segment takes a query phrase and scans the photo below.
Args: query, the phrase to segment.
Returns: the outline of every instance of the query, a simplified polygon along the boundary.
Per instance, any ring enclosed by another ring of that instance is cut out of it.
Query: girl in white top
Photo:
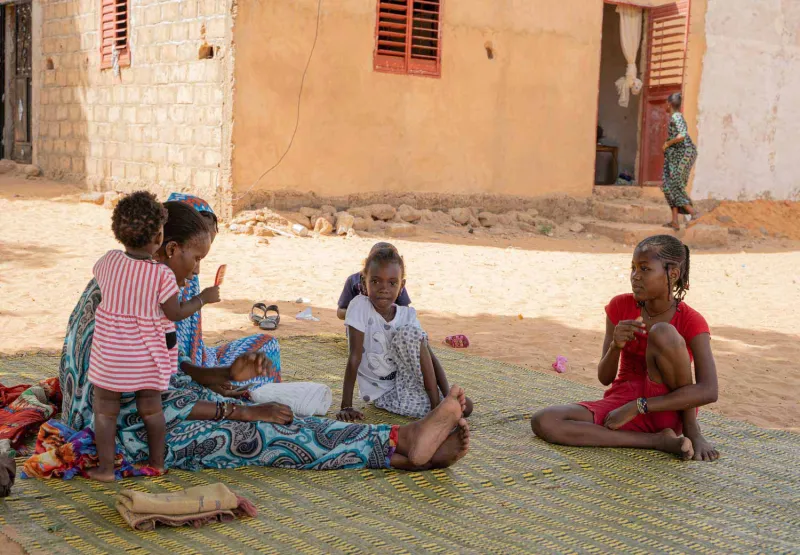
[[[422,329],[414,308],[394,304],[401,289],[405,286],[403,259],[393,246],[371,251],[366,261],[363,274],[367,295],[360,295],[353,299],[347,310],[345,323],[348,327],[350,352],[345,374],[341,409],[337,416],[339,420],[351,421],[363,419],[363,414],[352,406],[354,386],[357,380],[362,399],[366,402],[373,402],[376,407],[406,416],[421,418],[437,406],[450,389],[443,369],[427,345],[427,337]],[[472,403],[468,398],[464,417],[471,413]]]

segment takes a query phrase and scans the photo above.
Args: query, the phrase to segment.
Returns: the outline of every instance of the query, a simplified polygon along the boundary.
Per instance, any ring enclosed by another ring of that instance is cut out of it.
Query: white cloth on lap
[[[332,403],[332,391],[327,385],[309,382],[292,382],[290,383],[272,383],[264,384],[250,391],[251,398],[254,402],[261,403],[275,402],[287,405],[291,408],[294,414],[300,416],[325,416]]]

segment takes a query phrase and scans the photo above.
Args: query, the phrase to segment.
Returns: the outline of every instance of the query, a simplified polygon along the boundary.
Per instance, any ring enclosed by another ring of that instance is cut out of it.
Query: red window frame
[[[402,74],[410,74],[437,77],[441,76],[441,33],[443,0],[378,0],[375,33],[374,71]]]
[[[130,16],[129,0],[100,0],[100,45],[101,69],[108,69],[113,67],[113,54],[114,44],[119,53],[118,66],[130,66],[129,29]]]

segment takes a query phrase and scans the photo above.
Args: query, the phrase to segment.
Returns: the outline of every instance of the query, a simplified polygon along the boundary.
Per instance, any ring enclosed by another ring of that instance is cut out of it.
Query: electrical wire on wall
[[[316,22],[315,33],[311,48],[302,76],[297,100],[296,119],[293,131],[289,142],[286,149],[276,162],[266,170],[241,194],[233,199],[235,203],[243,198],[266,176],[278,167],[288,154],[292,147],[299,127],[301,108],[301,101],[306,77],[318,39],[321,16],[321,8],[322,0],[318,0],[317,15]]]

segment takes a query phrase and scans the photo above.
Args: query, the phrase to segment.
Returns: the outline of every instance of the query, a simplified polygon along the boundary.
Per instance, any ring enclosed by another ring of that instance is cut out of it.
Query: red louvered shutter
[[[672,85],[682,85],[684,73],[688,36],[689,14],[689,0],[682,0],[674,3],[652,9],[650,13],[648,69],[646,86],[653,87]]]
[[[690,0],[680,0],[674,3],[652,8],[649,13],[647,59],[647,65],[645,73],[641,152],[640,181],[644,186],[661,186],[664,157],[663,144],[666,139],[669,120],[665,107],[667,98],[674,93],[682,92],[687,54],[690,17]]]
[[[376,43],[374,54],[374,70],[395,73],[407,73],[434,76],[440,76],[441,40],[441,0],[377,0]]]
[[[130,66],[129,33],[129,9],[128,0],[100,0],[101,7],[100,32],[101,70],[113,67],[114,49],[118,50],[119,58],[119,66]]]
[[[408,0],[379,0],[376,28],[376,44],[374,58],[374,66],[376,70],[399,73],[406,73],[407,67],[408,34],[410,29],[409,22]]]

